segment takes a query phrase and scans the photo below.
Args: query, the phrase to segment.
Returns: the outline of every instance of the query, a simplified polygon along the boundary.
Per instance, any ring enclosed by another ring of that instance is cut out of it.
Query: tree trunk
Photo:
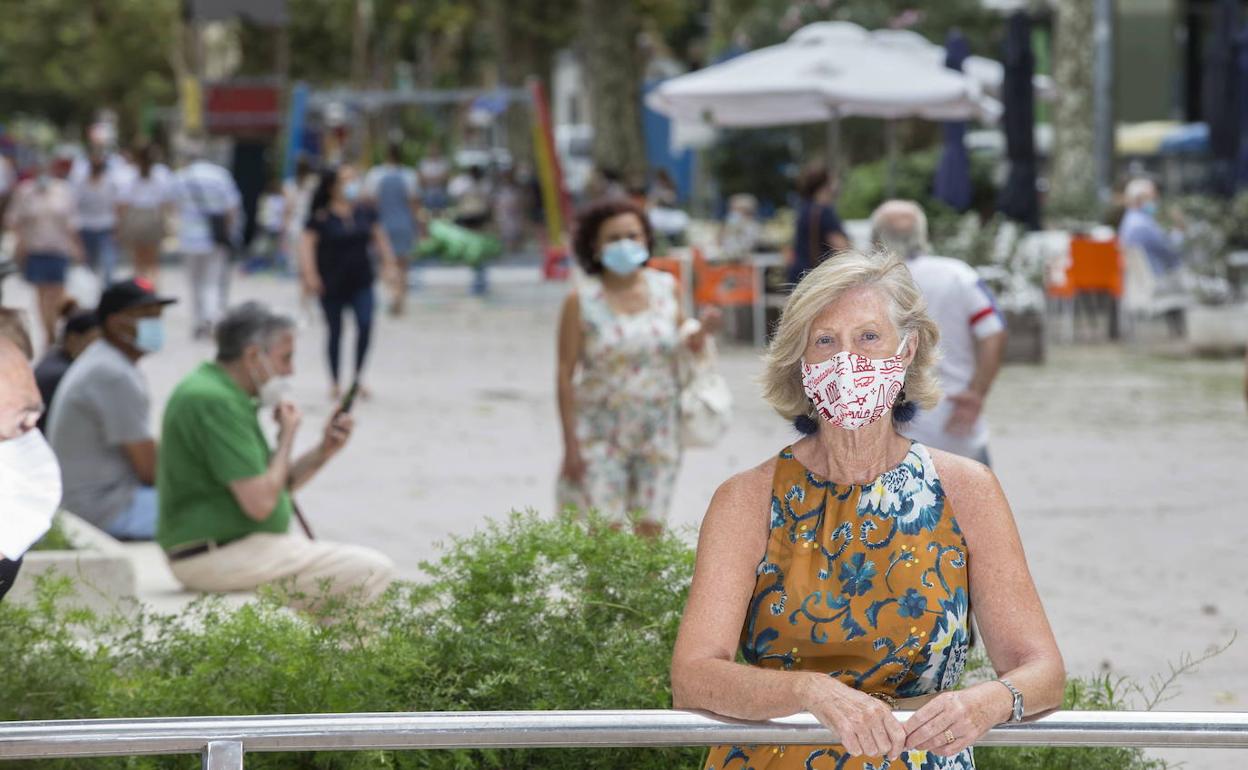
[[[1054,132],[1048,205],[1051,213],[1085,219],[1094,217],[1097,209],[1094,121],[1094,4],[1086,0],[1059,0],[1056,6],[1053,61],[1057,95],[1052,114]]]
[[[641,20],[635,2],[616,0],[580,0],[580,51],[593,131],[593,159],[598,168],[619,172],[629,183],[644,180],[646,169],[641,113],[641,93],[643,65],[638,39],[641,29]]]

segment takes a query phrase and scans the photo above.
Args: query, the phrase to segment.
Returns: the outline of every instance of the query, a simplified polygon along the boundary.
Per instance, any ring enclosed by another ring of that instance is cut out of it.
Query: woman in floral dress
[[[890,256],[842,252],[808,274],[789,299],[766,357],[763,392],[770,403],[807,435],[761,465],[729,479],[716,492],[702,526],[692,589],[673,656],[672,679],[675,707],[705,709],[730,717],[758,720],[809,711],[836,734],[842,743],[822,746],[717,746],[705,765],[716,770],[851,770],[973,768],[972,744],[994,725],[1058,707],[1064,688],[1063,663],[1028,569],[1010,509],[991,470],[976,462],[903,439],[893,426],[939,397],[932,372],[938,333],[904,264]],[[999,679],[955,691],[966,659],[971,609]],[[915,712],[902,723],[893,710]]]
[[[608,199],[588,207],[578,220],[574,249],[585,276],[566,298],[559,323],[557,389],[565,454],[558,486],[559,506],[595,509],[618,523],[633,515],[637,534],[656,535],[665,520],[680,462],[678,348],[682,343],[700,351],[706,333],[719,319],[714,311],[703,316],[704,329],[682,341],[678,332],[683,320],[674,279],[670,274],[645,267],[654,240],[644,211],[625,199]]]

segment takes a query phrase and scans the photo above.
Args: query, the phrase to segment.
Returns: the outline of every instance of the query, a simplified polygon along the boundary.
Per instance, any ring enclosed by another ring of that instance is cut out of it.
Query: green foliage
[[[175,97],[171,59],[174,48],[179,2],[169,0],[0,0],[0,75],[0,113],[7,117],[24,112],[46,118],[59,125],[85,124],[100,107],[117,109],[123,120],[123,139],[128,140],[137,126],[140,112],[147,105],[168,105]]]
[[[273,713],[630,708],[669,708],[668,663],[692,571],[692,551],[672,534],[653,542],[566,516],[548,522],[532,514],[516,514],[471,537],[453,542],[438,561],[422,565],[430,578],[425,584],[397,586],[371,608],[337,607],[333,624],[311,624],[282,608],[276,595],[232,611],[214,599],[201,600],[180,617],[147,613],[104,620],[60,608],[67,580],[44,581],[36,608],[0,603],[1,690],[23,696],[0,699],[0,720]],[[383,752],[247,755],[248,768],[535,768],[666,768],[697,765],[700,749],[604,749],[600,750]],[[185,757],[138,757],[90,760],[90,768],[185,768],[192,763]],[[14,767],[77,768],[82,761],[10,762]]]
[[[235,610],[214,599],[202,599],[179,617],[147,612],[103,620],[60,603],[72,587],[66,578],[42,579],[35,607],[0,603],[0,691],[21,696],[0,699],[0,720],[353,712],[669,708],[668,664],[693,569],[693,551],[671,533],[651,542],[568,514],[548,521],[526,512],[492,524],[471,537],[452,541],[439,560],[423,565],[428,581],[397,586],[372,606],[336,605],[317,624],[284,609],[276,592]],[[433,768],[439,770],[550,768],[662,769],[699,767],[704,749],[479,750],[339,753],[248,754],[247,768]],[[985,748],[976,751],[979,770],[1086,768],[1160,770],[1137,749]],[[1142,695],[1145,708],[1158,704],[1176,677],[1207,658],[1185,659],[1146,690],[1122,679],[1071,680],[1064,707],[1093,710],[1123,708],[1128,694]],[[132,770],[192,767],[196,760],[183,756],[9,762],[10,768]],[[972,661],[968,682],[993,676],[983,655]]]
[[[721,193],[725,197],[738,193],[747,192],[756,196],[760,202],[769,203],[777,207],[785,204],[792,189],[789,170],[795,161],[795,154],[783,131],[725,130],[708,153],[708,163],[711,174],[719,183]]]
[[[932,195],[934,177],[942,154],[939,146],[899,155],[897,159],[894,197],[913,199],[923,207],[936,230],[942,224],[941,219],[956,218],[956,213]],[[875,207],[888,198],[888,159],[855,165],[844,178],[837,206],[842,217],[848,219],[868,218]],[[972,210],[991,210],[995,202],[995,190],[992,180],[992,161],[984,156],[971,155]]]
[[[1105,747],[1076,749],[1043,746],[1039,747],[982,747],[975,750],[976,767],[980,770],[1033,770],[1037,768],[1078,768],[1082,770],[1162,770],[1168,766],[1164,761],[1147,757],[1143,749]],[[1071,680],[1067,686],[1062,708],[1068,710],[1129,710],[1125,696],[1131,685],[1125,680],[1107,674],[1084,679]]]

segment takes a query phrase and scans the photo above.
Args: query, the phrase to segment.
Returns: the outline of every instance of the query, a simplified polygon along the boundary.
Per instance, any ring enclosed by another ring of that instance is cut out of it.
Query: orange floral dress
[[[774,475],[769,539],[741,636],[741,653],[748,664],[770,669],[821,671],[861,691],[907,698],[954,688],[960,678],[967,657],[969,605],[967,547],[926,447],[913,442],[905,460],[867,485],[835,484],[812,473],[795,458],[790,447],[780,453]],[[891,762],[882,757],[849,757],[841,745],[811,746],[734,745],[712,747],[705,770],[968,770],[974,767],[971,749],[949,758],[912,750]]]

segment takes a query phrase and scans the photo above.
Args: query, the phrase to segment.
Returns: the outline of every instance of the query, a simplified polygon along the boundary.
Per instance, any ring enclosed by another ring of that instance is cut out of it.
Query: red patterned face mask
[[[813,365],[801,362],[803,386],[819,414],[833,426],[849,430],[855,430],[875,422],[892,408],[903,386],[906,370],[902,354],[907,341],[904,337],[896,354],[889,358],[873,359],[844,350],[827,360]]]

